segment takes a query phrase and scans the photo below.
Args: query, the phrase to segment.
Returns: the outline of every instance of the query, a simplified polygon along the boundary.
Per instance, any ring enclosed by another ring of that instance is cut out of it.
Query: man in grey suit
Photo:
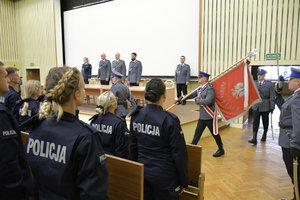
[[[122,74],[118,72],[113,70],[112,73],[112,80],[113,84],[110,90],[115,96],[117,99],[117,104],[116,115],[125,119],[125,118],[129,112],[127,105],[127,101],[129,101],[134,109],[136,106],[135,100],[134,99],[128,87],[121,82]]]
[[[112,71],[116,71],[122,74],[122,80],[121,78],[122,83],[124,83],[126,78],[126,66],[124,61],[120,59],[120,53],[116,53],[115,55],[115,59],[112,63]]]
[[[175,85],[176,83],[177,89],[177,95],[178,99],[181,95],[181,93],[182,91],[184,96],[185,95],[187,94],[187,85],[189,84],[190,76],[190,66],[187,64],[185,64],[185,56],[181,56],[180,59],[181,64],[178,64],[176,68],[174,80]],[[182,105],[185,105],[186,103],[185,99],[182,103]]]
[[[264,79],[267,72],[267,71],[262,69],[258,69],[258,80],[255,80],[255,83],[263,102],[253,105],[252,110],[253,108],[253,138],[247,142],[254,144],[255,146],[257,143],[257,134],[259,126],[260,120],[260,116],[263,116],[262,117],[264,132],[262,136],[261,141],[266,141],[266,139],[269,123],[269,113],[274,111],[275,105],[273,101],[272,100],[275,96],[275,90],[273,85],[271,81],[268,81]]]
[[[103,52],[101,55],[101,61],[99,63],[99,67],[98,72],[97,79],[99,82],[99,78],[101,82],[101,85],[109,85],[109,82],[111,74],[111,63],[110,61],[106,59],[106,55]]]
[[[137,55],[136,53],[132,53],[131,56],[131,60],[129,64],[128,79],[128,84],[131,86],[139,86],[140,80],[141,80],[142,68],[142,63],[140,61],[136,60]]]
[[[197,145],[198,142],[201,137],[203,132],[206,127],[208,127],[218,146],[218,148],[217,152],[212,155],[215,157],[219,157],[225,154],[225,153],[220,135],[218,133],[217,135],[213,134],[213,119],[204,108],[203,105],[207,105],[214,113],[215,107],[215,98],[216,94],[215,89],[208,81],[210,75],[206,73],[200,71],[199,74],[198,78],[198,82],[201,86],[199,90],[195,91],[193,94],[188,97],[188,99],[196,98],[195,100],[196,104],[200,106],[200,118],[199,118],[192,144]],[[177,100],[179,101],[183,98],[182,96]]]
[[[277,88],[277,93],[274,101],[280,110],[281,110],[280,115],[279,128],[280,126],[279,142],[278,142],[282,149],[283,160],[284,160],[287,171],[293,183],[294,183],[293,164],[293,158],[297,158],[299,162],[300,152],[300,93],[300,70],[295,68],[291,68],[291,72],[290,79],[288,82],[288,89],[295,92],[285,100],[283,98],[281,95],[282,88]],[[297,164],[298,187],[300,185],[300,175],[299,171],[300,167]],[[296,199],[294,193],[294,199]],[[300,194],[299,187],[298,188]]]

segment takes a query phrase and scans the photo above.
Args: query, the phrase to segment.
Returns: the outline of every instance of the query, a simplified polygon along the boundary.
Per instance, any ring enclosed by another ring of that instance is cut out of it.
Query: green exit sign
[[[30,66],[34,66],[34,65],[33,61],[31,64],[30,62]]]
[[[277,54],[276,53],[272,53],[270,54],[266,54],[266,56],[265,60],[277,60]],[[281,53],[278,53],[278,60],[281,60]]]

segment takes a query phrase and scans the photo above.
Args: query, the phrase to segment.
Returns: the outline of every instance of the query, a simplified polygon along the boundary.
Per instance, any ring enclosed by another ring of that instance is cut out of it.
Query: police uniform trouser
[[[171,195],[169,191],[167,190],[159,190],[159,183],[151,183],[145,179],[144,182],[144,200],[178,200],[179,196],[177,195],[175,196]],[[153,185],[157,185],[156,187]]]
[[[293,169],[293,158],[291,154],[290,153],[290,148],[283,148],[282,146],[282,150],[283,158],[288,174],[289,175],[291,179],[293,184],[294,184]],[[298,171],[298,183],[299,195],[300,193],[300,173],[299,168],[300,170],[300,165],[298,165],[297,169]],[[299,161],[297,162],[299,163]],[[295,197],[295,194],[294,195]]]
[[[192,144],[197,145],[198,142],[201,137],[203,132],[206,127],[206,125],[209,129],[216,142],[219,147],[222,146],[222,142],[221,138],[219,134],[218,135],[214,135],[213,132],[213,119],[209,120],[203,120],[199,119],[198,122],[195,132],[194,138],[193,139]]]
[[[101,85],[109,85],[109,81],[103,80],[101,80]]]
[[[262,116],[263,127],[264,129],[264,133],[267,133],[269,124],[269,111],[265,112],[260,112],[257,110],[253,110],[253,132],[256,132],[257,134],[260,122],[260,116]]]
[[[181,92],[183,92],[183,95],[186,95],[187,93],[187,85],[185,84],[178,84],[176,85],[177,91],[177,97],[179,98],[181,96]],[[182,101],[185,102],[186,102],[186,100]]]

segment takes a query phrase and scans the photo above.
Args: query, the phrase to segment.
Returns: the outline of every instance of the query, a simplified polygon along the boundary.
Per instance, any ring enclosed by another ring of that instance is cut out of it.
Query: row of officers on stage
[[[101,85],[108,85],[111,77],[112,71],[116,71],[122,75],[121,81],[125,84],[126,76],[126,65],[124,61],[120,59],[120,53],[115,53],[115,59],[111,64],[110,60],[106,59],[106,54],[102,53],[97,75],[97,80],[101,82]],[[181,94],[186,95],[187,93],[187,85],[189,84],[190,76],[190,66],[185,63],[185,56],[180,56],[180,64],[177,65],[175,71],[174,82],[177,88],[177,97],[180,98]],[[127,76],[128,85],[133,86],[138,86],[141,80],[142,72],[142,65],[141,61],[137,60],[137,54],[133,52],[131,55],[131,60],[129,64],[128,77]],[[88,57],[83,58],[84,63],[82,66],[82,76],[83,74],[85,84],[88,84],[92,74],[92,66],[89,62]],[[185,99],[182,103],[182,106],[186,104]]]
[[[9,69],[5,70],[4,65],[0,61],[0,122],[0,147],[1,151],[0,164],[0,199],[27,199],[31,196],[41,199],[110,199],[107,195],[107,185],[108,175],[106,165],[107,160],[105,153],[133,160],[144,164],[144,199],[177,199],[188,185],[187,156],[186,145],[179,118],[170,112],[163,110],[162,106],[166,98],[166,87],[161,79],[153,79],[147,83],[146,88],[145,98],[149,103],[145,108],[137,106],[127,86],[122,83],[123,75],[113,69],[111,78],[113,85],[110,90],[98,96],[96,110],[97,114],[90,119],[90,125],[78,120],[76,107],[82,105],[85,97],[84,86],[84,80],[79,70],[75,68],[66,67],[52,68],[47,76],[43,96],[40,90],[40,83],[35,81],[28,81],[25,86],[25,99],[17,101],[16,92],[13,88],[17,83],[18,76],[16,71]],[[259,79],[256,83],[263,102],[253,106],[254,113],[254,121],[262,115],[265,120],[264,112],[271,112],[275,104],[281,109],[279,144],[282,148],[283,158],[288,172],[293,182],[293,173],[292,169],[293,159],[300,156],[300,129],[299,125],[300,111],[300,70],[292,68],[289,83],[289,89],[295,92],[287,100],[283,99],[281,94],[282,88],[275,88],[264,79],[265,71],[260,69],[258,73]],[[199,71],[198,82],[202,86],[188,98],[195,98],[195,103],[200,105],[200,116],[192,143],[197,144],[206,126],[208,127],[218,146],[218,151],[212,156],[219,157],[225,154],[220,134],[214,135],[212,128],[212,117],[203,109],[203,105],[207,105],[214,112],[215,88],[208,82],[209,74]],[[131,102],[133,110],[130,114],[131,118],[129,135],[125,119],[128,112],[127,101]],[[25,130],[30,133],[24,150],[20,130]],[[253,124],[253,138],[248,142],[257,144],[257,121]],[[268,129],[264,129],[262,141],[266,139]],[[11,109],[9,101],[17,102]],[[30,176],[29,165],[33,175],[33,181]],[[35,106],[30,102],[34,100],[37,102]],[[267,103],[269,109],[265,109]]]

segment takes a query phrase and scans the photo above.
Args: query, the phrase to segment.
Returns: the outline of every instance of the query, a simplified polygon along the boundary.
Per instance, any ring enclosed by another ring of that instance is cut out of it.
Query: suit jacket
[[[98,73],[97,78],[100,78],[100,80],[105,80],[106,78],[110,79],[111,73],[111,62],[109,60],[105,59],[104,62],[102,59],[99,63]]]
[[[183,65],[183,66],[180,64],[178,64],[176,68],[175,74],[174,81],[179,84],[184,84],[188,82],[189,82],[190,76],[190,66],[186,64]]]
[[[260,112],[267,112],[275,109],[275,103],[272,101],[270,100],[273,99],[275,96],[275,90],[273,85],[271,81],[264,80],[264,82],[260,87],[260,84],[258,80],[255,80],[255,85],[256,83],[257,88],[262,99],[262,102],[254,105],[252,107],[253,110],[257,110]]]
[[[124,81],[125,81],[126,77],[126,65],[124,61],[119,59],[118,62],[115,60],[112,62],[112,70],[114,70],[122,74],[123,76],[121,80]]]
[[[129,65],[128,78],[128,80],[130,83],[134,83],[141,80],[142,68],[142,63],[140,61],[136,60],[135,61],[131,61]]]
[[[201,98],[199,98],[200,88],[187,98],[190,99],[197,97],[196,98],[195,100],[196,104],[200,105],[200,120],[209,120],[213,118],[204,110],[204,109],[202,105],[207,105],[213,112],[215,109],[215,95],[216,97],[215,88],[208,82],[206,85],[202,86],[201,93]]]
[[[280,128],[280,132],[278,142],[281,147],[288,148],[292,147],[297,149],[300,150],[300,122],[299,124],[300,118],[300,90],[298,90],[288,98],[284,100],[281,95],[277,95],[274,99],[274,101],[281,111],[280,114],[280,120],[285,126],[289,126],[290,127],[286,129]]]
[[[82,66],[82,73],[84,80],[85,84],[88,84],[89,83],[88,80],[89,79],[91,78],[92,69],[92,65],[88,63],[85,64],[85,62]]]

